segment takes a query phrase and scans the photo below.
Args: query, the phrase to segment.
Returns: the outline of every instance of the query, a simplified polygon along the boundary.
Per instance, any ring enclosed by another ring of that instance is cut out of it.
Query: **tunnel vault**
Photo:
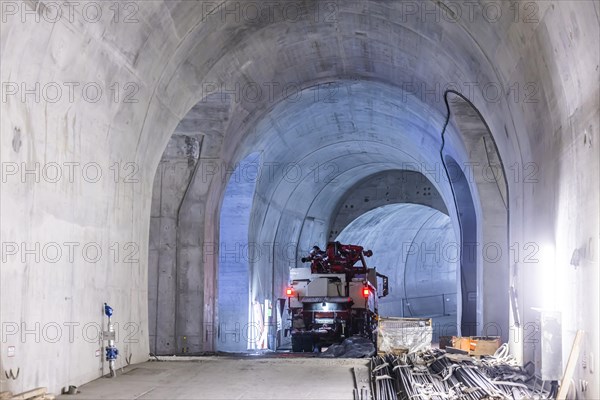
[[[433,206],[449,214],[457,237],[461,237],[461,295],[458,300],[462,329],[467,333],[483,333],[506,335],[508,331],[508,267],[506,255],[507,243],[507,193],[503,167],[492,136],[477,110],[460,98],[451,100],[445,134],[451,138],[451,144],[443,149],[443,163],[439,151],[444,117],[430,118],[414,111],[422,106],[418,98],[405,94],[400,88],[371,81],[338,81],[339,96],[334,103],[319,103],[309,96],[292,103],[281,101],[247,128],[248,135],[237,145],[234,160],[240,160],[251,152],[260,152],[260,162],[256,172],[256,186],[248,230],[250,291],[248,305],[263,304],[267,298],[273,305],[287,283],[289,268],[298,265],[302,253],[313,244],[323,245],[344,224],[340,218],[344,202],[360,200],[362,209],[389,199],[389,194],[352,198],[353,188],[364,186],[372,177],[388,179],[393,176],[410,181],[412,194],[403,193],[405,200]],[[188,216],[181,222],[188,232],[179,234],[177,249],[179,276],[176,293],[178,312],[176,318],[177,335],[169,339],[176,344],[174,352],[196,353],[213,349],[220,327],[215,309],[219,252],[218,225],[220,208],[226,184],[239,164],[211,156],[219,146],[219,136],[204,133],[200,157],[180,210]],[[227,116],[230,104],[217,97],[193,107],[189,120],[182,120],[181,127],[196,132],[201,127],[206,129],[206,114],[220,109]],[[365,103],[369,105],[370,120],[361,119]],[[466,209],[471,209],[473,225],[469,225]],[[503,301],[492,300],[501,294]]]
[[[344,195],[334,211],[329,229],[328,240],[333,240],[351,222],[364,213],[381,206],[396,203],[411,203],[425,205],[438,210],[443,213],[448,214],[444,201],[435,187],[424,175],[419,172],[407,170],[388,170],[370,176],[359,182]]]
[[[476,312],[482,323],[506,325],[508,287],[516,289],[519,305],[509,321],[519,335],[510,340],[519,362],[533,361],[537,345],[523,342],[524,330],[539,327],[536,307],[543,306],[547,265],[527,265],[522,256],[524,243],[546,243],[555,249],[555,266],[562,289],[554,297],[570,328],[563,327],[562,349],[570,348],[576,330],[587,331],[573,380],[590,383],[585,398],[600,398],[597,363],[600,346],[598,273],[599,173],[599,10],[597,1],[473,1],[472,15],[462,2],[429,1],[300,1],[293,17],[277,7],[264,18],[237,18],[224,3],[216,10],[201,1],[136,1],[136,23],[121,23],[112,2],[94,2],[98,21],[59,2],[29,1],[3,3],[0,43],[3,91],[0,153],[3,165],[21,171],[2,176],[2,241],[29,248],[54,242],[102,245],[104,257],[92,264],[84,259],[33,260],[26,254],[6,254],[1,272],[2,325],[19,327],[23,333],[50,323],[62,326],[62,340],[55,344],[13,334],[0,344],[0,362],[5,370],[21,370],[19,379],[2,382],[14,394],[40,385],[58,393],[61,387],[86,383],[107,372],[95,354],[99,344],[85,340],[80,331],[73,342],[67,332],[73,322],[103,325],[102,303],[108,301],[115,311],[114,323],[136,326],[135,339],[119,347],[123,359],[137,364],[149,359],[149,299],[164,305],[160,315],[175,314],[175,322],[162,333],[177,336],[163,343],[193,353],[214,349],[217,291],[219,215],[226,184],[218,169],[231,168],[253,150],[267,161],[291,166],[289,171],[258,182],[248,234],[267,249],[251,268],[253,296],[275,299],[295,258],[279,252],[280,244],[297,242],[305,220],[318,233],[332,214],[340,194],[365,177],[409,163],[433,183],[443,199],[457,236],[463,202],[433,166],[442,164],[440,135],[447,113],[442,95],[451,86],[471,100],[488,124],[504,165],[521,169],[518,182],[511,174],[506,192],[486,175],[463,174],[472,199],[476,226],[474,240],[488,247],[487,259],[477,259]],[[197,139],[200,148],[198,162],[183,157],[182,173],[191,179],[182,206],[158,211],[152,199],[154,177],[167,144],[180,123]],[[468,108],[457,108],[448,124],[443,159],[463,167],[471,161],[495,164],[487,134],[464,134],[480,124]],[[71,164],[97,166],[105,173],[99,182],[68,181]],[[177,262],[165,270],[162,286],[148,286],[149,272],[164,270],[148,263],[150,254]],[[117,262],[109,255],[111,243],[138,245],[139,259]],[[493,262],[498,247],[504,251],[505,234],[521,249],[521,258]],[[114,179],[115,165],[137,167],[135,180]],[[59,182],[44,180],[44,166],[60,165],[64,178]],[[170,246],[151,247],[148,232],[163,234]],[[84,95],[89,85],[102,89],[103,96],[96,103]],[[538,166],[534,180],[523,181],[523,166]],[[463,7],[460,19],[448,18],[449,6]],[[499,21],[491,21],[481,8],[497,10]],[[62,96],[48,99],[56,87],[62,88]],[[420,7],[422,12],[407,13],[407,6]],[[254,97],[257,84],[263,89],[262,96]],[[174,236],[172,230],[177,213],[179,224]],[[158,298],[148,292],[164,289]]]
[[[508,341],[511,326],[509,322],[509,282],[511,268],[509,250],[509,218],[508,185],[505,174],[505,169],[493,136],[486,122],[475,106],[462,94],[448,92],[446,98],[448,109],[448,119],[452,118],[467,150],[470,159],[461,165],[442,149],[440,153],[452,189],[454,206],[458,215],[459,230],[461,241],[461,264],[462,304],[461,329],[463,335],[497,335]]]
[[[433,340],[437,342],[440,336],[455,336],[459,330],[458,325],[457,301],[460,289],[457,272],[460,258],[460,243],[457,239],[449,216],[433,208],[424,205],[411,203],[396,203],[383,205],[363,213],[346,226],[335,239],[343,243],[358,243],[368,249],[372,250],[373,254],[368,261],[368,265],[389,278],[389,294],[378,302],[378,314],[383,317],[433,318]]]

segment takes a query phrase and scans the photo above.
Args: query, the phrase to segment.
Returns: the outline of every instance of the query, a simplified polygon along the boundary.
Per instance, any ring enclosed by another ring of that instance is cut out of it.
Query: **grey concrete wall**
[[[136,104],[105,98],[93,104],[78,93],[72,102],[66,94],[57,102],[9,94],[2,102],[0,158],[6,163],[97,162],[107,178],[114,162],[134,162],[139,168],[139,183],[107,179],[94,183],[2,180],[1,229],[2,243],[96,242],[107,248],[114,242],[139,244],[139,263],[116,263],[106,257],[96,263],[74,262],[21,261],[20,255],[7,257],[1,268],[2,323],[6,323],[101,322],[100,304],[108,299],[121,323],[128,321],[138,324],[137,342],[120,345],[124,354],[131,353],[133,363],[148,357],[147,286],[148,237],[153,179],[162,154],[172,132],[190,109],[225,82],[230,87],[277,82],[272,96],[238,96],[227,105],[225,116],[206,111],[202,119],[221,128],[208,131],[201,155],[233,164],[251,151],[272,150],[274,154],[298,155],[303,133],[316,144],[349,146],[341,153],[324,150],[306,161],[329,160],[349,155],[357,161],[338,170],[339,184],[319,187],[319,194],[299,185],[298,203],[289,203],[294,212],[279,213],[287,207],[284,197],[259,195],[273,210],[260,215],[258,226],[280,226],[268,242],[299,236],[298,215],[327,220],[318,210],[330,210],[346,184],[397,165],[399,149],[424,160],[437,151],[446,108],[436,93],[451,84],[467,94],[488,122],[504,163],[522,173],[509,179],[510,242],[520,248],[515,283],[520,295],[521,325],[513,330],[512,349],[525,360],[533,358],[534,343],[522,342],[538,317],[531,308],[540,305],[545,295],[541,277],[558,275],[561,289],[555,297],[566,321],[563,348],[567,350],[577,328],[587,332],[582,352],[587,361],[597,363],[599,351],[598,308],[599,141],[598,2],[583,1],[492,2],[474,6],[473,19],[462,5],[460,18],[448,18],[447,9],[435,2],[337,2],[332,9],[322,9],[324,2],[308,1],[299,4],[304,14],[293,21],[279,9],[256,21],[207,12],[206,3],[183,1],[137,2],[136,22],[126,23],[122,12],[115,23],[111,3],[101,3],[102,17],[94,22],[81,10],[52,23],[44,19],[44,2],[35,14],[5,13],[0,29],[1,81],[28,84],[55,82],[97,83],[109,94],[113,84],[137,83]],[[43,385],[55,390],[69,383],[79,384],[101,375],[98,344],[79,339],[48,343],[12,335],[0,345],[1,369],[22,368],[18,381],[2,381],[2,389],[17,391]],[[190,194],[194,206],[184,207],[191,240],[182,257],[190,265],[187,282],[199,282],[180,303],[185,314],[194,317],[181,332],[196,334],[215,319],[215,287],[218,257],[203,250],[202,244],[218,242],[219,209],[226,184],[209,178]],[[352,84],[300,108],[283,94],[291,82],[313,95],[321,85],[342,80],[360,82],[372,92],[355,105],[325,102],[354,89]],[[556,249],[555,275],[526,260],[527,243],[549,244]],[[448,139],[448,152],[461,166],[471,158],[454,123]],[[597,375],[578,363],[576,378],[591,382],[585,397],[600,398]],[[406,13],[408,3],[423,11],[425,6],[434,10],[430,17]],[[523,171],[530,162],[537,166],[536,181],[525,181]],[[500,8],[502,16],[492,20],[482,12],[485,5]],[[508,95],[495,96],[486,84],[512,88]],[[481,198],[475,184],[471,184],[477,213],[481,213]],[[575,248],[582,254],[577,267],[570,264]],[[447,186],[437,188],[448,205]],[[214,347],[209,335],[202,347]],[[16,355],[8,357],[9,347],[15,346]],[[291,193],[292,186],[276,190]],[[458,219],[448,206],[453,223]],[[285,282],[282,274],[273,282]]]
[[[153,30],[151,21],[110,26],[108,3],[103,8],[105,18],[95,23],[86,22],[80,12],[52,23],[42,19],[39,12],[22,19],[20,11],[33,2],[16,2],[19,13],[0,23],[1,81],[27,85],[34,93],[23,100],[20,95],[2,99],[0,126],[0,163],[40,170],[38,177],[31,175],[26,179],[19,174],[3,180],[1,190],[1,241],[22,244],[35,252],[23,262],[20,252],[2,261],[0,281],[2,326],[18,327],[18,331],[3,340],[0,349],[1,390],[18,392],[45,385],[52,393],[69,384],[79,385],[107,373],[98,332],[106,324],[101,305],[107,301],[114,309],[113,322],[118,323],[119,366],[125,365],[126,357],[135,363],[148,359],[148,321],[147,264],[151,190],[156,164],[177,121],[172,115],[156,110],[151,114],[161,120],[159,131],[168,131],[164,139],[155,144],[158,148],[149,169],[144,151],[137,151],[151,96],[151,87],[159,75],[153,66],[156,50],[141,48],[138,38],[145,36],[155,49],[171,43],[174,35],[146,35]],[[35,98],[35,83],[62,88],[62,94]],[[128,89],[128,95],[139,89],[133,98],[137,103],[125,101],[125,86],[129,81],[137,85]],[[3,371],[20,370],[19,379],[7,381]],[[79,89],[90,83],[89,97]],[[42,254],[43,247],[54,246],[54,252]],[[42,175],[41,170],[53,167],[52,175]],[[78,88],[69,96],[69,81]],[[101,88],[103,95],[99,97],[92,86]],[[145,12],[159,11],[152,5]],[[25,329],[32,333],[21,336]],[[82,252],[86,245],[90,253]]]
[[[198,354],[204,352],[205,343],[210,342],[219,335],[219,326],[215,323],[204,323],[204,295],[217,299],[211,288],[216,288],[216,282],[207,289],[204,280],[203,262],[210,255],[219,257],[219,237],[205,241],[202,229],[205,216],[203,211],[208,200],[209,187],[212,181],[224,185],[231,174],[216,157],[220,144],[220,138],[227,120],[229,105],[228,101],[209,97],[188,112],[186,116],[177,126],[163,154],[153,182],[152,215],[150,230],[149,274],[149,311],[151,338],[150,351],[157,354]]]
[[[475,205],[468,181],[463,170],[451,157],[445,156],[445,162],[448,170],[452,172],[452,183],[455,193],[456,202],[455,207],[460,217],[460,229],[457,235],[460,239],[460,288],[461,295],[458,300],[460,305],[459,309],[460,333],[466,336],[479,335],[478,324],[481,319],[481,301],[477,292],[481,292],[481,288],[478,289],[478,276],[482,274],[480,269],[481,263],[480,253],[475,251],[478,235],[477,217],[475,211]]]
[[[177,263],[178,241],[178,228],[180,224],[180,208],[198,162],[202,138],[184,135],[174,135],[169,142],[162,157],[155,176],[151,212],[148,269],[148,295],[150,352],[157,355],[167,355],[186,352],[186,344],[182,343],[182,348],[175,347],[179,341],[184,342],[181,338],[177,338],[176,319],[178,315],[179,272]]]
[[[467,308],[462,308],[468,318],[463,319],[462,324],[466,335],[499,335],[504,342],[509,340],[510,330],[509,315],[509,300],[506,294],[506,289],[509,285],[511,273],[514,269],[514,258],[511,263],[509,248],[509,219],[508,186],[505,175],[511,166],[504,165],[497,148],[496,143],[485,122],[474,107],[453,94],[449,95],[451,117],[462,134],[466,148],[470,155],[470,164],[461,166],[452,160],[446,165],[455,193],[457,212],[461,215],[462,255],[461,259],[463,280],[465,288],[462,299]],[[473,193],[466,193],[469,184],[476,186],[481,208],[479,215],[473,215]],[[475,303],[477,316],[475,325],[470,327],[466,326],[471,319],[469,314],[474,307],[471,303]],[[471,295],[474,291],[477,295],[475,299]],[[462,204],[458,204],[458,198],[462,199]],[[485,301],[486,297],[495,301]],[[476,239],[471,241],[468,237]],[[476,265],[474,269],[470,267]]]
[[[368,265],[377,268],[377,271],[389,277],[390,294],[379,301],[379,314],[385,317],[439,317],[447,315],[454,315],[453,328],[456,333],[457,311],[456,295],[460,289],[457,278],[460,255],[459,247],[449,217],[441,212],[425,206],[413,204],[391,204],[371,210],[351,222],[335,239],[343,243],[358,244],[373,251],[373,256],[367,259]]]
[[[422,204],[436,209],[447,214],[446,206],[438,191],[424,175],[415,171],[385,171],[369,177],[364,181],[356,185],[342,200],[334,212],[333,224],[330,229],[328,239],[332,240],[343,231],[348,224],[364,213],[387,204],[404,203]],[[436,168],[441,168],[441,164],[437,164]]]
[[[218,326],[216,350],[226,352],[245,352],[248,348],[248,341],[252,331],[249,325],[249,284],[250,280],[249,271],[250,261],[254,254],[255,243],[249,243],[249,226],[258,168],[260,162],[258,154],[251,154],[241,161],[230,174],[221,209],[220,222],[219,255],[218,288]]]

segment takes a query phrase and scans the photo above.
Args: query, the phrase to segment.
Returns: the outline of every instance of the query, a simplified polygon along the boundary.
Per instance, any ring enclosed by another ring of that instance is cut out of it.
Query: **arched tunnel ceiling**
[[[441,185],[440,172],[433,167],[439,167],[440,132],[442,123],[440,116],[430,113],[417,101],[402,103],[402,92],[394,88],[374,83],[348,83],[334,103],[320,103],[305,94],[300,101],[291,104],[283,102],[274,108],[251,132],[251,136],[239,146],[247,151],[262,151],[262,163],[281,164],[279,168],[296,163],[302,164],[303,176],[313,175],[306,182],[317,187],[332,184],[342,191],[342,186],[355,184],[355,179],[332,181],[334,177],[354,167],[384,164],[402,169],[422,169],[426,175],[431,175],[437,185]],[[279,195],[286,196],[291,185],[295,185],[294,179],[282,179],[284,174],[280,173],[273,178],[280,181],[275,185],[272,178],[263,180],[263,184],[268,186]],[[317,167],[321,167],[317,173],[308,174]]]
[[[78,300],[56,310],[55,320],[84,321],[97,314],[97,305],[106,300],[107,281],[117,309],[144,332],[147,325],[147,247],[152,183],[160,157],[172,133],[191,108],[222,86],[278,84],[272,96],[264,94],[258,100],[232,99],[203,126],[202,157],[214,157],[229,163],[240,160],[246,150],[238,145],[281,101],[281,89],[290,83],[304,89],[339,80],[377,82],[397,89],[416,84],[416,97],[428,105],[420,115],[431,113],[435,127],[440,128],[444,118],[443,88],[460,86],[481,112],[495,138],[505,164],[536,162],[542,166],[538,186],[510,181],[511,241],[548,241],[557,245],[557,257],[567,266],[574,247],[589,250],[587,254],[597,254],[598,189],[598,115],[599,7],[596,1],[531,1],[537,12],[534,20],[514,19],[514,8],[524,2],[500,1],[476,2],[498,6],[505,17],[491,24],[476,5],[475,18],[464,16],[458,21],[405,14],[407,4],[420,4],[440,10],[447,1],[301,1],[307,13],[294,21],[281,17],[280,9],[272,17],[251,21],[208,11],[207,1],[139,1],[138,24],[114,24],[109,17],[91,24],[79,13],[55,23],[24,21],[17,14],[1,24],[2,82],[100,82],[108,93],[111,83],[135,82],[140,88],[135,103],[112,102],[106,95],[100,103],[62,100],[57,103],[22,101],[17,96],[2,102],[2,162],[46,161],[99,162],[107,169],[115,161],[137,162],[140,180],[134,185],[105,181],[83,188],[50,184],[25,185],[12,181],[2,185],[2,233],[15,241],[133,241],[140,244],[140,262],[133,268],[122,268],[105,258],[86,273],[73,264],[52,265],[52,274],[60,277],[51,288],[28,284],[47,281],[48,268],[25,269],[16,261],[2,267],[2,298],[15,304],[2,312],[4,320],[36,323],[48,298],[60,305],[63,298]],[[202,321],[212,323],[215,257],[201,258],[198,243],[217,241],[218,212],[225,185],[215,182],[190,196],[202,203],[195,209],[198,220],[181,222],[196,234],[184,261],[198,261],[206,291],[197,293],[204,301],[184,303],[196,318],[190,322],[190,330],[198,331]],[[55,389],[70,383],[80,383],[98,378],[97,360],[80,363],[82,347],[61,346],[51,354],[38,342],[22,353],[25,363],[32,366],[19,386],[40,387],[39,377],[49,372],[38,361],[42,356],[54,365]],[[573,278],[586,294],[596,297],[565,296],[566,304],[598,316],[597,270],[597,259],[586,258]],[[539,281],[535,272],[528,269],[516,271],[524,322],[536,320],[532,310],[538,299],[525,283]],[[569,323],[596,334],[590,349],[598,355],[598,319],[572,315]],[[482,88],[487,82],[518,90],[509,96],[490,102]],[[142,332],[139,343],[130,344],[134,362],[144,361],[149,338]],[[314,10],[324,3],[336,5],[333,19],[326,12],[315,18]],[[461,153],[460,137],[448,135],[449,148]],[[528,82],[537,89],[533,103],[523,98]],[[17,151],[10,142],[21,131],[22,146]],[[531,358],[532,345],[518,345],[525,357]],[[109,2],[99,2],[106,16],[111,15]],[[348,176],[361,171],[359,167],[347,170]],[[395,161],[379,155],[392,168]],[[598,398],[598,386],[594,381],[592,393]],[[461,154],[449,154],[461,164]]]
[[[369,265],[390,278],[390,295],[379,302],[383,309],[382,316],[403,316],[402,299],[415,298],[415,306],[420,302],[416,298],[422,297],[424,303],[431,301],[436,295],[453,294],[456,308],[456,294],[459,290],[457,283],[457,266],[459,262],[458,244],[447,215],[429,207],[417,204],[390,204],[372,210],[360,216],[350,223],[335,239],[343,243],[359,243],[366,248],[373,250],[373,256],[368,261]],[[415,314],[409,316],[426,316],[428,311],[421,311],[421,315]],[[439,298],[433,304],[440,305]],[[429,316],[437,313],[429,311]]]
[[[301,252],[305,241],[326,241],[322,233],[328,229],[336,207],[344,195],[360,181],[381,171],[410,170],[422,173],[431,182],[446,204],[450,204],[452,198],[439,156],[444,115],[401,88],[376,81],[338,81],[330,83],[326,93],[334,95],[321,97],[319,86],[305,89],[292,98],[284,99],[271,107],[244,127],[243,139],[233,147],[234,152],[224,145],[223,150],[231,152],[232,162],[227,168],[232,170],[235,162],[251,152],[261,151],[261,176],[258,182],[252,216],[250,240],[262,243],[300,243],[297,251]],[[210,95],[206,100],[197,104],[179,126],[178,131],[193,131],[194,127],[211,128],[214,112],[223,110],[218,105],[235,105],[231,96]],[[306,218],[319,221],[317,232],[303,233],[303,222]],[[446,147],[445,151],[466,158],[463,148]],[[447,135],[456,134],[451,126]],[[454,218],[453,208],[446,207]]]
[[[405,2],[335,2],[335,19],[314,18],[314,10],[322,8],[322,2],[306,1],[304,5],[304,14],[292,23],[276,11],[269,20],[262,18],[255,22],[225,18],[218,12],[209,15],[195,2],[182,2],[169,5],[168,13],[182,19],[176,29],[187,32],[162,74],[162,79],[156,94],[180,118],[201,99],[214,92],[227,98],[227,93],[232,94],[231,115],[224,141],[224,158],[232,159],[231,153],[246,132],[245,126],[262,117],[265,112],[285,96],[284,88],[305,88],[339,79],[376,80],[413,91],[440,114],[444,108],[442,97],[444,89],[452,87],[467,93],[483,107],[481,87],[488,83],[504,84],[518,60],[510,56],[516,41],[505,41],[499,30],[490,30],[482,17],[468,24],[464,21],[452,22],[405,17]],[[532,34],[535,24],[514,27],[524,42]],[[502,100],[492,106],[510,116],[508,104]],[[243,93],[258,85],[263,93],[257,98]],[[206,18],[193,26],[190,16],[199,13]],[[499,143],[501,150],[517,148],[517,143]],[[503,58],[492,61],[492,54],[504,54]],[[506,3],[500,6],[508,14],[510,5]]]
[[[401,88],[373,81],[338,81],[333,83],[335,94],[334,98],[315,99],[315,87],[298,92],[294,99],[283,100],[255,119],[255,123],[244,127],[245,137],[233,147],[223,146],[224,152],[236,150],[229,168],[233,168],[233,163],[253,151],[261,151],[262,176],[257,189],[257,196],[279,211],[285,208],[299,212],[304,219],[309,210],[299,211],[306,207],[313,209],[313,216],[329,217],[341,195],[361,179],[383,170],[414,170],[425,174],[447,202],[451,196],[439,157],[440,137],[444,116]],[[211,96],[209,102],[202,102],[193,108],[189,119],[184,119],[180,125],[181,129],[189,131],[195,127],[210,126],[210,117],[215,111],[215,104],[231,102],[230,96]],[[452,153],[458,159],[466,159],[464,151],[459,145],[457,150],[448,146],[445,151]],[[263,216],[258,218],[258,225],[262,223]],[[455,134],[451,126],[449,135]],[[286,174],[288,168],[292,173]]]
[[[447,205],[452,203],[452,195],[440,161],[441,133],[444,117],[414,96],[407,95],[400,88],[373,81],[341,81],[336,83],[338,89],[334,101],[329,102],[315,101],[311,88],[302,91],[297,101],[281,101],[269,110],[257,123],[246,128],[249,133],[239,145],[235,160],[249,152],[260,151],[262,171],[255,194],[249,234],[249,242],[268,243],[281,248],[292,244],[296,254],[295,258],[273,248],[274,259],[263,259],[252,262],[251,287],[262,291],[261,282],[274,281],[274,288],[279,288],[288,278],[288,267],[299,263],[299,255],[311,244],[324,244],[334,211],[347,192],[359,182],[382,171],[405,170],[421,172],[428,179]],[[448,147],[446,151],[464,156],[463,149]],[[454,218],[453,208],[446,206]],[[455,134],[451,126],[449,135]]]
[[[348,193],[341,198],[332,215],[328,235],[328,241],[332,240],[343,231],[346,226],[363,214],[376,208],[397,203],[407,203],[420,204],[430,207],[448,215],[448,210],[440,195],[428,179],[420,172],[401,170],[388,170],[372,175],[356,184]]]
[[[243,21],[236,24],[229,18],[217,25],[215,15],[206,15],[206,22],[190,29],[173,58],[173,64],[165,69],[164,76],[174,75],[187,83],[185,87],[174,87],[174,80],[163,81],[157,93],[178,116],[196,104],[195,112],[210,121],[210,108],[203,115],[201,99],[219,99],[230,107],[226,125],[220,133],[208,135],[206,157],[218,157],[233,164],[250,151],[272,148],[273,155],[263,154],[265,160],[289,160],[289,153],[299,154],[312,141],[365,140],[357,132],[382,143],[395,143],[410,156],[428,153],[435,159],[445,112],[443,89],[452,88],[466,92],[483,107],[482,112],[493,115],[492,123],[497,117],[507,135],[499,139],[498,146],[516,160],[527,150],[527,144],[518,144],[511,129],[509,105],[503,100],[488,107],[478,86],[490,83],[504,84],[505,78],[486,52],[507,52],[514,42],[503,42],[502,37],[492,34],[482,21],[475,21],[467,29],[465,22],[419,21],[402,16],[403,3],[357,2],[336,3],[336,18],[332,21],[314,20],[309,11],[319,7],[320,2],[305,2],[306,14],[292,24],[277,15],[269,22],[250,23]],[[467,159],[459,137],[449,132],[447,151],[460,163]],[[171,8],[171,13],[194,12],[194,5],[178,4]],[[381,124],[397,131],[401,126],[406,136],[381,133]],[[212,202],[217,205],[225,184],[218,182],[212,191],[216,197]],[[519,27],[522,38],[532,34],[531,26]],[[502,61],[510,69],[517,60],[505,57]],[[365,144],[347,142],[347,151]],[[300,142],[289,138],[291,131],[302,137]],[[298,102],[295,95],[299,88],[304,89]],[[426,163],[439,168],[438,160]],[[447,201],[449,194],[438,188]],[[371,172],[387,168],[380,165]],[[216,29],[210,35],[207,26]],[[214,46],[222,50],[215,55]],[[229,35],[216,35],[225,30]],[[333,157],[332,152],[321,158]],[[290,192],[281,186],[279,191]],[[255,99],[257,86],[260,94]]]
[[[261,151],[262,177],[258,182],[253,217],[254,234],[260,242],[297,242],[301,227],[297,224],[308,217],[324,220],[326,225],[341,197],[360,180],[381,171],[398,169],[413,170],[424,173],[447,202],[451,199],[447,181],[443,180],[439,156],[441,117],[428,111],[424,104],[396,88],[374,82],[343,82],[338,84],[339,90],[334,102],[315,102],[310,89],[304,91],[297,102],[283,101],[272,109],[252,130],[247,140],[239,146],[247,151]]]

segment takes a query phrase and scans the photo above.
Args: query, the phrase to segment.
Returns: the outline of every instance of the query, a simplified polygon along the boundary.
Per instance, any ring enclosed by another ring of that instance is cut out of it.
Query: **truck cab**
[[[344,245],[338,242],[329,242],[325,252],[315,246],[308,257],[303,258],[302,262],[310,262],[310,267],[290,269],[290,283],[286,291],[291,322],[292,352],[310,352],[319,351],[324,347],[340,342],[354,334],[366,337],[375,342],[378,312],[377,307],[379,297],[384,297],[388,291],[388,278],[376,272],[376,268],[368,268],[364,257],[370,257],[373,253],[355,245]],[[378,280],[383,282],[379,290]]]

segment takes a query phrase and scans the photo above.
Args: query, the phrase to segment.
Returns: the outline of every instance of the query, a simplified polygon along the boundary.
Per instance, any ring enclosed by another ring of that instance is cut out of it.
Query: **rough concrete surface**
[[[432,317],[434,325],[447,324],[434,330],[434,341],[438,341],[438,337],[441,331],[448,335],[456,335],[459,323],[457,309],[457,294],[460,290],[457,271],[458,257],[458,248],[449,217],[438,210],[418,204],[390,204],[365,213],[353,221],[335,238],[343,243],[359,243],[374,253],[367,261],[368,265],[389,278],[389,295],[378,300],[378,314],[384,317]]]
[[[300,251],[313,243],[323,244],[332,229],[334,213],[357,184],[384,171],[412,170],[424,174],[443,201],[457,238],[467,208],[472,242],[476,242],[474,262],[462,271],[462,301],[477,318],[471,322],[477,333],[501,333],[520,362],[534,361],[539,351],[539,307],[562,311],[562,358],[565,363],[577,330],[586,331],[574,373],[581,398],[600,399],[600,270],[599,266],[600,184],[600,2],[584,0],[557,1],[309,0],[276,2],[255,19],[247,16],[264,2],[144,1],[0,1],[0,80],[2,84],[0,131],[2,264],[0,272],[2,339],[0,346],[0,390],[23,391],[42,385],[54,392],[69,384],[81,385],[107,373],[98,332],[105,323],[101,304],[112,304],[121,335],[117,347],[133,364],[147,361],[150,347],[149,305],[154,311],[153,340],[168,351],[182,348],[185,341],[195,351],[214,351],[217,346],[220,211],[228,179],[221,174],[252,153],[259,152],[263,164],[295,167],[290,176],[278,168],[257,183],[247,237],[265,250],[249,267],[249,302],[276,301],[287,283],[289,266],[296,265]],[[191,169],[186,167],[161,190],[152,191],[161,157],[178,126],[183,134],[201,137],[198,166],[180,208],[178,233],[173,238],[174,209],[156,210],[158,193],[178,200]],[[453,160],[468,176],[459,187],[445,178],[441,160]],[[448,87],[459,91],[473,104],[451,99],[449,120],[443,94]],[[507,187],[491,180],[487,168],[501,162]],[[19,371],[19,379],[6,379],[5,371]],[[73,258],[66,243],[77,243]],[[56,18],[56,7],[62,7],[62,17]],[[98,100],[93,87],[103,90]],[[76,175],[68,177],[74,162]]]
[[[357,359],[279,358],[254,358],[250,356],[242,358],[204,357],[193,361],[178,361],[148,362],[129,367],[119,374],[116,379],[100,378],[79,388],[81,394],[59,396],[60,400],[98,400],[102,399],[121,400],[190,400],[277,399],[349,400],[353,398],[353,382],[352,367],[365,367],[368,361]]]

